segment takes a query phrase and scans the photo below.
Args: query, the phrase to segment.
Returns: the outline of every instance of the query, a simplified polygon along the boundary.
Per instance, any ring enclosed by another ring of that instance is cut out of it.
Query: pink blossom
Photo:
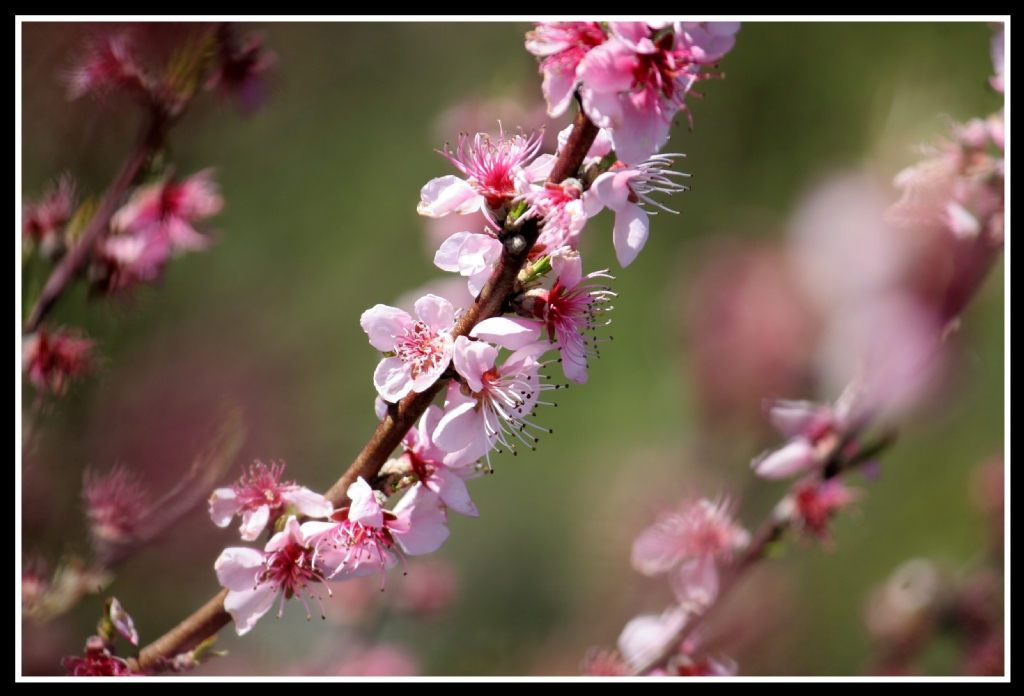
[[[551,289],[535,288],[528,290],[518,302],[517,311],[526,316],[538,319],[546,326],[549,340],[558,342],[563,371],[567,379],[577,384],[584,384],[587,380],[587,359],[598,355],[594,345],[597,341],[584,333],[607,325],[610,321],[600,321],[604,314],[613,308],[605,305],[616,295],[606,286],[584,282],[598,278],[615,279],[603,271],[582,276],[582,260],[577,252],[565,250],[552,255],[552,268],[558,278]]]
[[[261,107],[267,98],[268,89],[265,74],[276,64],[276,55],[263,48],[264,37],[260,34],[252,34],[239,39],[235,36],[231,24],[226,22],[218,26],[218,66],[206,84],[206,89],[216,89],[225,98],[232,98],[244,114],[252,114]]]
[[[598,163],[606,156],[612,152],[613,146],[611,137],[611,133],[606,129],[600,128],[595,139],[583,161],[582,168]],[[558,144],[558,154],[560,154],[568,142],[568,140],[575,126],[571,124],[559,132],[557,140]]]
[[[451,333],[455,320],[454,308],[448,300],[429,294],[416,301],[415,310],[419,321],[414,321],[407,313],[396,308],[379,304],[362,314],[360,324],[367,333],[374,348],[393,355],[385,357],[379,364],[374,373],[374,382],[380,396],[388,402],[396,402],[412,391],[421,392],[430,387],[445,370],[452,358],[454,347]]]
[[[38,202],[24,202],[22,210],[22,239],[29,239],[40,245],[40,249],[46,258],[53,259],[62,254],[66,248],[62,235],[63,229],[71,217],[74,209],[75,195],[75,185],[70,176],[65,175],[49,185]]]
[[[460,467],[474,462],[485,455],[489,458],[490,451],[500,445],[515,453],[516,449],[509,436],[513,436],[532,449],[537,438],[525,431],[526,425],[545,431],[526,419],[530,416],[541,391],[555,389],[555,385],[540,383],[538,357],[550,348],[548,342],[538,342],[522,345],[524,341],[539,334],[540,325],[531,321],[532,326],[510,320],[498,324],[496,317],[475,327],[474,334],[483,331],[495,339],[503,332],[502,345],[517,348],[500,367],[496,365],[499,350],[490,344],[461,337],[456,340],[454,361],[456,369],[465,381],[464,386],[456,382],[449,384],[443,417],[433,435],[434,442],[448,453],[443,460],[450,467]]]
[[[748,532],[733,522],[728,499],[713,503],[705,498],[686,505],[678,511],[666,511],[660,515],[656,524],[643,531],[634,542],[632,550],[632,566],[648,576],[671,571],[670,583],[682,608],[688,610],[701,610],[715,600],[718,590],[717,559],[731,560],[733,550],[742,548],[749,543],[750,536]]]
[[[125,291],[142,282],[151,282],[158,279],[170,257],[172,249],[169,238],[151,227],[132,234],[111,234],[101,239],[97,243],[93,266],[91,270],[91,279],[95,287],[107,292]]]
[[[647,203],[670,213],[678,213],[651,199],[648,194],[656,191],[668,194],[688,190],[688,187],[671,180],[670,176],[690,176],[684,173],[671,170],[673,160],[669,157],[682,156],[678,154],[656,155],[634,168],[613,169],[598,176],[584,197],[584,207],[589,218],[606,206],[615,212],[615,223],[613,233],[613,242],[620,265],[625,268],[633,261],[645,245],[649,231],[648,213],[640,206]]]
[[[76,329],[61,329],[51,331],[45,327],[41,327],[38,331],[23,338],[22,351],[22,368],[29,380],[39,393],[40,397],[47,393],[59,396],[65,394],[71,380],[82,376],[88,372],[94,364],[92,353],[95,344],[91,340],[83,338]]]
[[[151,86],[152,79],[144,74],[139,66],[134,42],[128,33],[120,33],[95,36],[90,40],[82,56],[77,59],[71,69],[63,76],[68,88],[68,98],[73,100],[91,92],[98,97],[114,89],[123,89],[136,96],[147,94]]]
[[[68,671],[67,676],[81,677],[100,676],[133,676],[125,660],[112,655],[101,637],[93,636],[87,640],[85,657],[65,657],[62,661],[63,667]]]
[[[472,140],[466,135],[461,135],[456,151],[443,153],[467,179],[449,176],[432,179],[421,190],[421,201],[417,208],[419,214],[431,217],[439,217],[454,212],[463,214],[481,210],[495,226],[501,224],[492,216],[527,188],[529,181],[542,179],[541,172],[533,172],[526,166],[538,153],[542,140],[542,134],[534,134],[529,137],[522,133],[510,138],[502,132],[495,141],[485,133],[478,133]]]
[[[178,183],[169,178],[159,183],[138,188],[124,206],[115,213],[111,220],[111,227],[114,233],[132,235],[148,230],[166,238],[174,250],[203,250],[211,241],[193,228],[192,223],[217,214],[223,208],[223,199],[217,192],[217,187],[211,180],[213,169],[206,169]]]
[[[150,497],[138,477],[121,466],[117,466],[104,476],[89,470],[85,471],[82,495],[86,503],[86,515],[90,525],[90,531],[95,542],[101,545],[126,543],[134,539],[145,518],[152,510]]]
[[[396,564],[402,553],[417,555],[435,552],[449,535],[444,505],[437,494],[423,486],[415,486],[403,496],[393,511],[384,510],[369,485],[361,476],[348,490],[351,506],[334,512],[331,522],[308,522],[302,527],[315,547],[318,561],[329,573],[329,577],[359,577],[386,570]],[[385,579],[382,575],[382,590]]]
[[[855,391],[849,388],[834,405],[797,401],[778,400],[768,403],[768,418],[780,433],[790,439],[787,444],[776,450],[765,452],[752,459],[751,466],[757,475],[772,480],[785,478],[808,471],[823,464],[826,457],[830,456],[852,422]]]
[[[479,517],[479,512],[470,498],[464,479],[477,477],[477,472],[469,466],[454,470],[443,463],[446,453],[433,442],[432,437],[443,415],[442,409],[435,405],[430,405],[422,417],[418,427],[411,428],[403,439],[403,443],[406,449],[399,459],[417,476],[419,483],[435,493],[446,506],[465,516]]]
[[[495,265],[502,255],[503,244],[496,238],[486,234],[477,234],[469,232],[459,232],[448,238],[441,246],[434,258],[435,265],[442,270],[459,273],[469,278],[468,285],[469,291],[474,297],[478,295],[489,278]]]
[[[993,64],[995,75],[990,78],[990,83],[993,89],[1001,94],[1004,93],[1004,65],[1005,43],[1005,29],[1003,23],[1000,23],[998,29],[993,35],[991,42],[991,57]]]
[[[521,199],[527,202],[528,207],[520,219],[535,217],[541,218],[543,228],[532,250],[531,254],[549,253],[566,246],[576,250],[580,233],[585,225],[587,218],[582,200],[583,186],[577,179],[569,178],[559,184],[545,183],[543,187],[534,188],[522,195]]]
[[[548,105],[548,114],[553,117],[561,115],[568,107],[579,81],[577,69],[581,60],[592,49],[606,41],[607,35],[597,22],[542,22],[526,35],[526,48],[532,54],[541,58],[540,71],[543,75],[542,90]]]
[[[278,616],[282,614],[285,600],[297,595],[307,609],[307,619],[311,616],[306,597],[316,600],[323,614],[321,599],[312,589],[313,583],[325,583],[324,572],[315,562],[315,552],[295,517],[290,516],[283,530],[272,537],[262,552],[250,548],[236,547],[225,549],[214,564],[219,583],[229,591],[224,601],[224,609],[233,617],[238,635],[246,634],[271,607],[276,597],[281,594]]]
[[[458,576],[450,563],[442,560],[429,560],[410,565],[409,573],[400,586],[400,592],[396,601],[396,605],[406,610],[424,614],[436,614],[450,608],[458,599]]]
[[[352,651],[344,657],[332,673],[339,676],[370,677],[413,677],[419,673],[419,666],[417,658],[407,650],[397,645],[381,644],[361,650]]]
[[[816,537],[823,545],[832,546],[832,539],[828,529],[828,524],[837,511],[859,498],[858,490],[846,488],[840,479],[834,478],[823,481],[810,477],[795,484],[793,490],[793,503],[792,518],[797,527],[809,535]]]
[[[667,141],[672,118],[681,109],[685,109],[684,99],[700,76],[699,66],[713,63],[731,47],[732,36],[738,28],[738,23],[679,24],[670,30],[655,30],[648,24],[632,22],[615,22],[609,24],[613,37],[587,53],[580,61],[576,73],[581,82],[580,93],[584,110],[596,125],[610,129],[618,158],[629,165],[642,162],[658,151]]]
[[[209,502],[210,516],[218,527],[226,527],[235,515],[241,514],[243,520],[240,527],[241,539],[248,541],[254,541],[268,524],[272,525],[281,515],[293,513],[315,518],[327,517],[333,510],[332,505],[322,496],[291,481],[280,482],[285,465],[272,462],[269,468],[262,462],[257,460],[241,478],[229,488],[219,488],[214,491]]]

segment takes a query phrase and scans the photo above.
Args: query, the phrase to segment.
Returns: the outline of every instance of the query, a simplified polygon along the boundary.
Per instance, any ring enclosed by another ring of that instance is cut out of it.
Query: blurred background
[[[625,622],[640,613],[659,613],[672,599],[664,578],[645,578],[630,568],[630,543],[660,512],[687,497],[731,495],[747,528],[755,528],[785,491],[785,484],[754,480],[749,459],[780,441],[760,416],[762,397],[834,400],[843,383],[823,349],[829,306],[797,259],[809,233],[852,228],[856,216],[897,199],[891,177],[921,158],[919,146],[947,132],[947,120],[987,116],[1003,103],[989,87],[991,28],[985,23],[775,23],[745,23],[720,67],[726,79],[705,80],[692,100],[693,132],[680,115],[667,150],[687,154],[675,167],[693,173],[692,189],[668,202],[680,215],[657,215],[644,253],[625,271],[615,263],[608,212],[590,222],[581,250],[588,270],[610,268],[618,296],[602,358],[592,363],[589,384],[566,391],[537,420],[554,431],[533,454],[496,462],[495,474],[468,484],[482,517],[450,516],[451,537],[437,554],[412,562],[410,576],[389,572],[385,595],[352,582],[328,602],[328,621],[308,623],[300,603],[289,603],[279,621],[268,614],[247,637],[222,630],[216,647],[230,652],[193,674],[573,675],[591,645],[613,646]],[[463,131],[546,124],[536,60],[522,46],[527,23],[460,23],[317,23],[252,25],[277,56],[267,106],[247,119],[214,98],[201,99],[171,134],[169,156],[182,176],[213,166],[226,201],[212,250],[173,261],[159,286],[140,287],[128,301],[90,301],[81,286],[60,300],[51,322],[79,326],[98,344],[101,366],[57,404],[38,409],[27,386],[23,400],[22,558],[90,553],[80,491],[83,473],[124,465],[157,494],[181,480],[225,398],[240,404],[249,434],[225,484],[254,459],[287,461],[286,477],[322,492],[338,478],[375,429],[373,370],[379,359],[358,323],[362,312],[445,276],[430,261],[444,233],[415,213],[420,186],[455,169],[435,151]],[[739,675],[857,675],[869,669],[874,642],[864,620],[869,593],[906,560],[921,556],[952,577],[984,555],[992,533],[978,499],[978,465],[1002,456],[1004,402],[1003,268],[1001,260],[966,313],[942,377],[898,415],[899,437],[874,480],[850,479],[865,495],[834,524],[834,548],[792,542],[740,586],[727,619],[709,638],[739,664]],[[140,115],[119,100],[68,102],[58,76],[91,29],[89,24],[23,23],[23,196],[37,197],[52,176],[71,171],[84,194],[100,194],[133,144]],[[217,529],[202,504],[156,543],[122,563],[108,589],[134,618],[144,644],[161,635],[220,589],[211,566],[224,546],[239,545],[235,525]],[[71,612],[46,624],[22,626],[24,673],[62,673],[59,657],[80,653],[100,614],[100,599],[87,594]],[[924,674],[958,674],[961,658],[952,639],[933,641],[916,666]],[[424,606],[403,605],[419,591]],[[840,201],[823,215],[820,200]]]

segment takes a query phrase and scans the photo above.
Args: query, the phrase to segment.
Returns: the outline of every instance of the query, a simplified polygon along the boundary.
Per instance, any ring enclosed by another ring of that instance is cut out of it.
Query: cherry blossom
[[[451,468],[442,463],[447,453],[434,444],[432,436],[443,415],[441,408],[431,404],[421,418],[418,427],[411,428],[403,439],[405,450],[398,460],[398,467],[413,472],[418,480],[418,485],[422,485],[435,493],[446,506],[465,516],[479,517],[479,512],[470,498],[464,479],[477,477],[480,473],[473,467]],[[387,474],[390,462],[381,471],[382,476]]]
[[[587,359],[596,356],[595,339],[587,337],[584,332],[607,325],[610,321],[601,321],[604,313],[612,309],[607,303],[616,295],[606,286],[584,282],[599,278],[615,279],[602,270],[583,277],[581,255],[571,250],[561,250],[551,257],[552,270],[556,273],[556,281],[550,290],[539,288],[528,289],[515,303],[516,310],[523,316],[539,319],[546,326],[549,341],[558,341],[563,371],[567,379],[577,384],[584,384],[587,380]]]
[[[384,571],[397,563],[403,552],[412,555],[431,553],[439,549],[449,534],[444,506],[436,493],[424,486],[415,486],[406,493],[392,511],[385,510],[368,483],[361,476],[347,491],[352,505],[335,512],[329,522],[306,522],[303,529],[316,551],[317,561],[330,578],[358,577]],[[382,590],[386,576],[382,575]]]
[[[111,220],[111,229],[117,234],[133,235],[145,231],[166,238],[174,250],[203,250],[209,245],[210,239],[193,229],[192,223],[218,214],[223,206],[223,199],[217,192],[217,187],[211,180],[213,169],[206,169],[178,183],[169,178],[159,183],[141,187],[135,191],[127,203],[115,213]]]
[[[72,67],[64,76],[68,91],[68,98],[74,100],[90,92],[97,96],[101,96],[116,88],[124,89],[130,93],[137,95],[142,95],[148,92],[151,86],[152,79],[144,74],[138,63],[134,39],[126,32],[94,36],[81,57],[77,59]]]
[[[257,460],[243,476],[230,487],[216,489],[210,498],[209,507],[211,518],[218,527],[226,527],[235,515],[242,515],[242,523],[240,527],[241,539],[248,541],[255,540],[268,524],[272,524],[279,517],[288,511],[314,518],[322,518],[331,514],[333,507],[324,497],[291,481],[280,482],[285,465],[272,462],[269,468],[261,461]]]
[[[396,308],[379,304],[362,314],[360,324],[366,332],[373,347],[386,353],[391,353],[380,362],[374,374],[374,382],[380,396],[388,402],[396,402],[412,391],[422,392],[433,384],[450,363],[454,348],[451,332],[455,321],[454,309],[450,302],[429,293],[415,302],[416,322],[405,312]]]
[[[787,444],[776,450],[764,452],[752,460],[751,467],[757,475],[772,480],[785,478],[808,471],[824,463],[825,458],[829,457],[853,421],[853,409],[855,401],[855,391],[849,388],[837,401],[835,405],[817,404],[805,401],[777,400],[768,404],[768,418],[780,433],[790,439]]]
[[[688,613],[680,607],[672,606],[660,615],[643,615],[636,617],[626,624],[618,639],[618,649],[630,669],[634,670],[645,663],[665,647],[666,642],[679,632],[687,622]]]
[[[543,75],[542,90],[548,105],[548,114],[553,117],[558,116],[565,112],[579,83],[577,68],[583,57],[593,48],[605,42],[608,38],[599,23],[593,22],[540,22],[526,37],[526,49],[532,54],[541,58],[540,71]]]
[[[582,199],[583,187],[580,181],[570,177],[559,184],[548,182],[523,194],[521,199],[529,205],[520,218],[524,219],[535,217],[540,219],[543,227],[531,253],[535,255],[545,252],[551,252],[566,246],[576,250],[580,233],[585,225],[587,218]]]
[[[809,477],[796,483],[790,500],[791,510],[790,516],[797,528],[808,535],[817,538],[826,548],[833,544],[828,528],[828,524],[837,511],[859,498],[859,491],[846,487],[840,479],[832,478],[822,481],[815,477]]]
[[[75,184],[69,175],[63,175],[56,181],[51,183],[37,202],[26,201],[22,208],[22,235],[24,240],[30,240],[39,245],[40,250],[45,258],[53,260],[63,254],[66,248],[62,233],[74,210],[75,194]]]
[[[497,366],[498,348],[483,341],[473,341],[463,336],[456,340],[454,361],[456,369],[465,382],[464,386],[454,381],[449,384],[443,416],[434,433],[434,442],[448,453],[443,460],[450,467],[465,466],[486,455],[488,459],[491,450],[501,445],[515,453],[515,444],[509,440],[513,436],[528,447],[533,448],[537,438],[525,431],[526,425],[547,431],[527,420],[538,400],[541,391],[556,388],[551,384],[540,384],[539,368],[543,365],[536,359],[551,347],[546,341],[523,344],[527,340],[535,340],[541,326],[535,322],[520,322],[496,317],[477,326],[470,335],[484,333],[493,340],[498,338],[503,346],[515,350],[501,366]]]
[[[618,158],[629,165],[642,162],[661,149],[667,141],[672,119],[680,109],[685,109],[684,99],[700,76],[699,66],[716,62],[731,46],[732,35],[739,29],[738,23],[679,24],[670,29],[652,28],[649,24],[634,22],[613,22],[608,25],[612,35],[608,40],[587,53],[580,61],[576,73],[581,82],[580,93],[584,110],[596,125],[610,129]]]
[[[468,135],[461,135],[456,151],[443,153],[467,179],[462,179],[451,175],[433,179],[421,189],[421,201],[417,207],[419,214],[429,217],[439,217],[454,212],[462,214],[482,211],[494,225],[501,226],[493,215],[528,188],[529,182],[543,179],[546,174],[543,164],[551,165],[546,157],[541,163],[541,169],[534,170],[527,165],[537,154],[542,143],[542,133],[537,133],[527,136],[521,133],[509,138],[502,132],[495,141],[487,133],[478,133],[471,141]]]
[[[615,223],[613,231],[613,242],[620,265],[625,268],[633,261],[645,245],[649,232],[649,214],[640,206],[646,203],[673,214],[677,213],[652,199],[648,194],[655,191],[670,194],[690,188],[670,180],[670,176],[690,176],[684,173],[671,170],[673,162],[672,157],[684,156],[679,154],[666,154],[654,156],[636,167],[630,168],[615,168],[598,176],[584,197],[584,208],[589,218],[593,216],[606,206],[615,213]]]
[[[97,544],[120,544],[134,539],[145,518],[152,510],[151,498],[138,476],[121,466],[117,466],[104,476],[89,470],[85,471],[82,496],[86,504],[86,515],[89,521],[91,535]]]
[[[435,254],[434,263],[440,269],[451,272],[457,272],[468,278],[468,286],[470,295],[477,296],[490,276],[496,263],[501,257],[503,245],[497,238],[489,235],[466,232],[460,232],[449,237]]]
[[[60,329],[53,331],[41,326],[38,331],[23,338],[22,367],[29,380],[41,396],[47,393],[60,397],[66,392],[71,380],[86,374],[93,366],[92,352],[95,345],[93,341],[81,337],[80,333],[72,329]]]
[[[290,516],[283,530],[272,537],[262,552],[247,547],[234,547],[225,549],[218,558],[214,567],[220,584],[229,591],[224,600],[224,608],[233,618],[238,635],[243,635],[252,629],[258,619],[268,612],[279,593],[281,595],[278,617],[282,614],[285,600],[297,595],[307,610],[307,619],[311,616],[306,597],[316,600],[323,614],[321,599],[312,589],[313,584],[325,582],[324,572],[315,562],[315,552],[295,517]]]
[[[93,636],[86,641],[86,655],[82,657],[67,657],[62,660],[62,664],[67,671],[67,676],[83,677],[96,676],[129,676],[133,675],[125,660],[112,655],[101,637]]]

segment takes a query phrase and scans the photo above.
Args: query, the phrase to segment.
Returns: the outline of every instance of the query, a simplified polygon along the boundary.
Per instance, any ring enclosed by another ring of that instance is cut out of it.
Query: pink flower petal
[[[246,510],[242,516],[242,523],[240,528],[241,538],[246,541],[255,541],[266,526],[269,519],[269,507],[264,505],[254,510]]]
[[[456,233],[447,238],[436,253],[434,259],[434,264],[442,270],[456,273],[460,272],[459,259],[459,252],[462,246],[465,242],[473,233],[465,231]]]
[[[218,558],[214,566],[218,581],[223,587],[233,591],[241,591],[250,590],[255,586],[265,561],[264,555],[255,549],[244,547],[232,547],[224,550]]]
[[[421,201],[417,207],[417,213],[429,217],[441,217],[452,212],[465,213],[477,209],[483,200],[467,182],[453,175],[448,175],[443,177],[435,178],[421,188]]]
[[[381,397],[389,402],[394,403],[405,397],[413,388],[413,381],[411,377],[411,367],[398,357],[389,357],[380,362],[374,372],[374,383]]]
[[[490,342],[511,350],[516,350],[539,340],[542,325],[538,322],[519,318],[493,317],[481,322],[470,332],[470,336]]]
[[[628,204],[622,211],[617,214],[613,231],[613,242],[620,265],[624,268],[633,262],[646,243],[649,229],[649,221],[647,213],[636,204]]]
[[[454,323],[454,309],[451,303],[444,299],[435,295],[429,294],[416,301],[415,310],[418,317],[434,332],[445,332],[450,331]]]
[[[361,314],[360,325],[368,335],[370,344],[375,348],[383,352],[393,351],[395,347],[395,336],[404,334],[413,324],[412,318],[405,312],[397,308],[381,304],[377,305]]]
[[[368,483],[360,476],[357,481],[350,485],[347,494],[351,501],[349,516],[350,521],[372,527],[383,527],[383,511]]]
[[[498,349],[481,341],[471,341],[463,335],[456,339],[454,349],[454,364],[457,371],[465,380],[470,389],[474,392],[479,392],[483,390],[482,378],[485,373],[494,367],[498,354]]]
[[[458,476],[446,468],[437,468],[433,474],[424,484],[438,495],[443,502],[450,508],[463,515],[474,517],[479,517],[479,513],[475,505],[470,498],[465,482]]]
[[[222,528],[227,526],[230,522],[234,515],[238,513],[241,507],[232,488],[219,488],[214,491],[209,501],[211,518],[215,525]]]
[[[325,497],[305,487],[298,487],[293,490],[284,492],[281,497],[287,503],[295,506],[297,512],[308,517],[319,518],[328,517],[333,511],[333,506]]]
[[[772,480],[787,478],[811,469],[816,465],[813,447],[810,442],[802,437],[798,437],[779,449],[754,459],[751,464],[756,475]]]
[[[396,505],[394,512],[402,524],[391,527],[395,539],[405,552],[412,555],[420,555],[436,551],[448,537],[450,532],[446,525],[447,519],[439,496],[424,486],[416,485]]]

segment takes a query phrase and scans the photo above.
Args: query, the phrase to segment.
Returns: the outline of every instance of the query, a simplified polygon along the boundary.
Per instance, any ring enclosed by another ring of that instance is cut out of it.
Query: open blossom
[[[478,133],[471,141],[468,135],[461,135],[457,149],[453,152],[443,153],[466,178],[462,179],[451,175],[433,179],[421,189],[421,201],[417,207],[419,214],[429,217],[439,217],[454,212],[462,214],[480,211],[497,224],[492,215],[528,188],[529,182],[543,179],[547,172],[543,168],[536,171],[528,164],[536,157],[542,142],[542,133],[537,133],[527,136],[521,133],[509,138],[502,132],[496,140],[485,133]],[[547,157],[539,164],[550,164]]]
[[[126,204],[111,217],[111,229],[117,234],[131,235],[146,232],[166,238],[174,250],[203,250],[210,244],[210,239],[195,230],[191,223],[218,214],[223,206],[223,200],[211,179],[213,171],[209,169],[197,173],[178,183],[169,178],[159,183],[138,188]]]
[[[113,33],[93,37],[84,51],[64,77],[68,90],[68,98],[74,100],[90,92],[99,97],[115,88],[124,89],[130,93],[141,94],[148,91],[151,81],[143,72],[139,65],[133,38],[127,33]]]
[[[606,41],[608,36],[597,22],[542,22],[526,35],[526,48],[531,54],[542,58],[539,69],[543,76],[542,91],[547,102],[549,115],[555,117],[565,112],[579,83],[577,69],[581,60],[590,50]]]
[[[628,164],[641,163],[662,148],[667,141],[672,119],[678,111],[685,108],[685,97],[700,76],[699,66],[714,63],[731,48],[739,24],[734,22],[677,24],[668,29],[639,22],[613,22],[609,24],[612,35],[608,40],[587,53],[579,62],[576,73],[581,83],[580,93],[584,110],[595,124],[611,130],[616,153],[619,159]]]
[[[137,476],[119,465],[103,476],[88,469],[85,474],[82,495],[86,504],[86,515],[90,524],[90,531],[95,542],[99,544],[115,544],[127,542],[134,538],[145,518],[152,510],[150,496]]]
[[[467,232],[459,232],[448,238],[436,253],[434,259],[435,265],[445,271],[456,272],[468,278],[468,290],[474,297],[478,295],[489,278],[502,253],[503,245],[497,238],[489,235]]]
[[[62,236],[63,229],[71,217],[74,209],[75,195],[75,185],[70,176],[65,175],[49,185],[41,198],[36,202],[25,201],[22,208],[22,239],[30,239],[39,245],[44,256],[50,259],[57,257],[65,251],[65,242]]]
[[[224,601],[224,609],[233,617],[238,635],[246,634],[271,607],[276,597],[281,595],[278,616],[282,613],[285,600],[297,595],[307,609],[307,619],[310,615],[306,597],[316,600],[323,615],[323,607],[319,595],[314,594],[313,584],[325,582],[323,570],[315,563],[314,552],[296,518],[292,516],[287,520],[284,530],[274,535],[266,545],[263,552],[248,547],[234,547],[225,549],[214,564],[219,583],[229,591]]]
[[[454,363],[465,385],[453,381],[449,386],[443,416],[434,433],[434,442],[448,453],[443,460],[448,466],[459,467],[472,463],[484,456],[500,445],[516,453],[513,437],[532,449],[537,438],[524,430],[528,426],[547,431],[527,420],[536,404],[541,391],[555,389],[555,385],[541,384],[539,356],[551,348],[546,341],[535,342],[541,326],[535,322],[517,321],[498,317],[480,323],[470,334],[485,339],[474,342],[463,336],[456,340]],[[484,340],[493,340],[514,351],[501,366],[496,365],[499,349]]]
[[[478,473],[473,467],[451,468],[443,463],[446,453],[433,442],[433,434],[444,413],[437,405],[430,405],[421,418],[418,427],[412,427],[403,439],[405,451],[399,458],[399,463],[417,476],[418,482],[436,494],[446,506],[461,514],[473,517],[479,517],[479,512],[470,498],[464,479],[477,477]]]
[[[669,176],[690,176],[670,169],[674,161],[670,158],[679,154],[667,155],[656,155],[636,167],[626,168],[615,168],[598,176],[584,197],[584,207],[588,217],[592,217],[605,207],[610,208],[615,214],[613,242],[620,265],[625,268],[633,261],[645,245],[649,232],[649,215],[641,206],[646,203],[676,215],[676,212],[650,198],[649,194],[655,191],[670,194],[689,188],[674,181]]]
[[[454,352],[454,344],[451,333],[455,320],[454,308],[448,300],[429,294],[416,301],[415,310],[418,320],[414,321],[410,315],[399,309],[379,304],[362,314],[360,324],[369,337],[371,346],[385,353],[394,353],[380,361],[374,373],[374,382],[380,396],[388,402],[396,402],[412,391],[421,392],[431,386],[448,366]]]
[[[255,540],[268,524],[272,524],[279,516],[290,512],[316,518],[326,517],[333,511],[332,505],[322,496],[291,481],[280,482],[285,465],[272,462],[269,468],[262,461],[258,461],[231,487],[215,489],[210,499],[210,514],[213,521],[218,527],[226,527],[235,515],[242,515],[242,523],[240,527],[241,538],[247,541]]]
[[[750,534],[733,521],[728,500],[715,503],[704,498],[684,506],[681,510],[662,513],[655,524],[642,532],[634,542],[632,550],[632,566],[645,575],[672,572],[671,585],[683,608],[701,608],[711,603],[718,594],[718,578],[715,559],[730,560],[734,550],[742,548],[749,543]]]
[[[557,278],[551,289],[531,288],[516,303],[516,309],[521,315],[540,320],[546,327],[549,340],[558,342],[563,371],[567,379],[577,384],[584,384],[587,380],[587,359],[596,355],[595,340],[586,336],[585,332],[610,323],[601,319],[604,313],[613,309],[605,304],[616,295],[603,285],[584,283],[597,278],[614,279],[602,271],[582,276],[582,262],[579,254],[570,250],[563,250],[551,256],[552,268]]]
[[[335,512],[329,522],[307,522],[303,528],[316,551],[317,561],[331,579],[339,575],[344,578],[370,575],[378,571],[384,572],[397,563],[403,552],[412,555],[432,553],[440,547],[449,534],[445,509],[436,493],[423,486],[416,486],[407,492],[391,512],[383,509],[374,492],[361,476],[347,491],[352,505]]]
[[[558,184],[548,182],[523,194],[521,198],[529,205],[521,218],[539,217],[543,224],[543,228],[531,252],[535,255],[544,252],[550,252],[565,246],[576,249],[578,244],[579,236],[587,220],[582,199],[583,190],[582,183],[572,177]]]
[[[808,471],[822,464],[838,444],[851,423],[855,392],[851,389],[845,392],[834,405],[797,401],[778,400],[770,403],[767,417],[782,435],[789,438],[789,442],[781,448],[763,453],[752,460],[751,467],[758,476],[772,480],[785,478]]]
[[[93,365],[92,352],[95,342],[81,337],[77,331],[68,329],[59,329],[55,331],[42,327],[35,333],[23,338],[23,370],[32,384],[40,394],[49,393],[60,397],[65,393],[71,380],[85,374]]]

